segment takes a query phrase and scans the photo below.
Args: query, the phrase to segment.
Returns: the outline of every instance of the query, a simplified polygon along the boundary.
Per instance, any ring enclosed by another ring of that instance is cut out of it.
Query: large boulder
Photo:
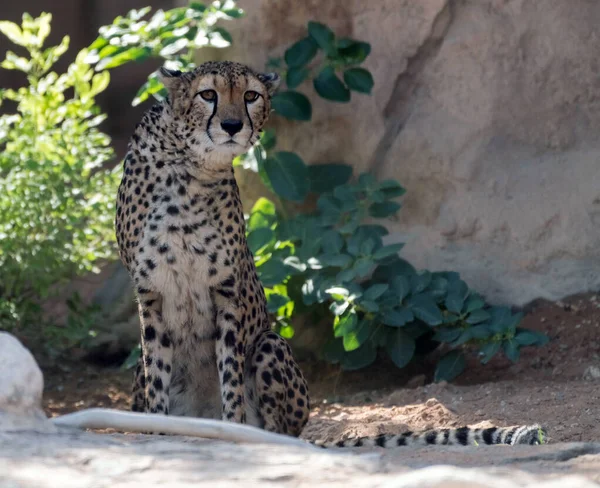
[[[42,409],[43,377],[42,373],[31,353],[11,334],[4,332],[0,332],[0,431],[14,431],[33,430],[47,432],[52,432],[56,429],[49,423]]]
[[[600,3],[587,0],[425,0],[335,1],[299,0],[245,0],[239,4],[248,13],[244,19],[226,24],[233,34],[234,46],[225,50],[202,50],[200,57],[238,60],[262,69],[269,56],[281,55],[287,47],[305,34],[309,19],[328,23],[338,34],[369,41],[373,48],[366,65],[375,76],[374,96],[354,95],[350,104],[334,104],[318,99],[308,81],[299,88],[313,101],[313,122],[305,124],[276,120],[280,150],[296,150],[308,164],[336,161],[351,163],[357,171],[371,170],[379,178],[396,178],[408,189],[400,219],[390,223],[391,239],[408,242],[403,254],[419,268],[458,270],[473,287],[486,294],[492,301],[523,304],[539,297],[553,299],[600,286],[600,226],[600,110],[599,95]],[[240,185],[250,199],[255,178]]]

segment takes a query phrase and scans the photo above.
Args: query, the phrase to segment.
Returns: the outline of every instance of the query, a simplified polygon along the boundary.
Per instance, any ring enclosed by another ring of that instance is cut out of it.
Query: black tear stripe
[[[248,110],[248,104],[245,100],[245,96],[244,99],[244,104],[245,110],[249,123],[249,125],[251,130],[250,135],[248,140],[249,144],[251,140],[254,132],[254,128],[253,123]],[[246,85],[248,81],[246,77]]]
[[[213,118],[216,113],[219,99],[217,92],[216,97],[214,104],[213,111],[209,118],[207,122],[207,125],[206,132],[211,142],[214,143],[214,142],[210,133],[210,126]],[[216,89],[215,92],[216,94]]]

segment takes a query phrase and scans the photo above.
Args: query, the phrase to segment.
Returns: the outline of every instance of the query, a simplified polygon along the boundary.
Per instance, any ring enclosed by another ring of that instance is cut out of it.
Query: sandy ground
[[[384,362],[360,372],[343,372],[333,365],[311,363],[303,365],[309,379],[313,406],[311,420],[304,433],[305,438],[330,440],[351,436],[464,425],[512,425],[524,423],[540,423],[548,428],[550,442],[592,441],[600,439],[600,388],[600,296],[589,294],[570,298],[558,303],[540,302],[529,307],[524,326],[548,333],[552,341],[544,347],[524,349],[520,362],[512,364],[500,356],[486,365],[480,365],[473,354],[467,371],[453,383],[431,383],[433,363],[416,365],[403,372]],[[46,385],[44,403],[47,414],[52,416],[94,406],[128,409],[132,372],[115,369],[103,369],[79,363],[66,363],[62,367],[45,368]]]

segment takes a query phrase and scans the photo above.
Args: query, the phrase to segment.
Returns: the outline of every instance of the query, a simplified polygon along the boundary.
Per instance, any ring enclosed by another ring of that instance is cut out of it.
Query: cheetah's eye
[[[199,94],[204,100],[209,101],[214,101],[217,97],[217,95],[215,91],[211,89],[207,90],[206,90],[199,92]]]
[[[256,100],[259,96],[259,94],[257,92],[253,91],[248,91],[244,93],[244,98],[246,102],[252,102]]]

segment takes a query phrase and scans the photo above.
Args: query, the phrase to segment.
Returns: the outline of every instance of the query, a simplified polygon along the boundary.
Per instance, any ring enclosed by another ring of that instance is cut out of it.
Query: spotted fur
[[[134,282],[140,310],[142,354],[134,376],[132,411],[218,419],[257,426],[271,432],[299,436],[308,419],[310,406],[306,382],[285,340],[271,330],[265,295],[246,241],[242,206],[232,167],[232,159],[254,145],[269,115],[271,97],[280,81],[276,74],[259,74],[245,66],[230,62],[207,62],[189,74],[161,69],[160,76],[169,93],[168,100],[149,109],[135,129],[124,163],[124,172],[117,197],[116,232],[121,258]],[[457,429],[362,438],[319,445],[328,446],[391,446],[441,444],[530,444],[540,439],[537,426],[513,428]]]

